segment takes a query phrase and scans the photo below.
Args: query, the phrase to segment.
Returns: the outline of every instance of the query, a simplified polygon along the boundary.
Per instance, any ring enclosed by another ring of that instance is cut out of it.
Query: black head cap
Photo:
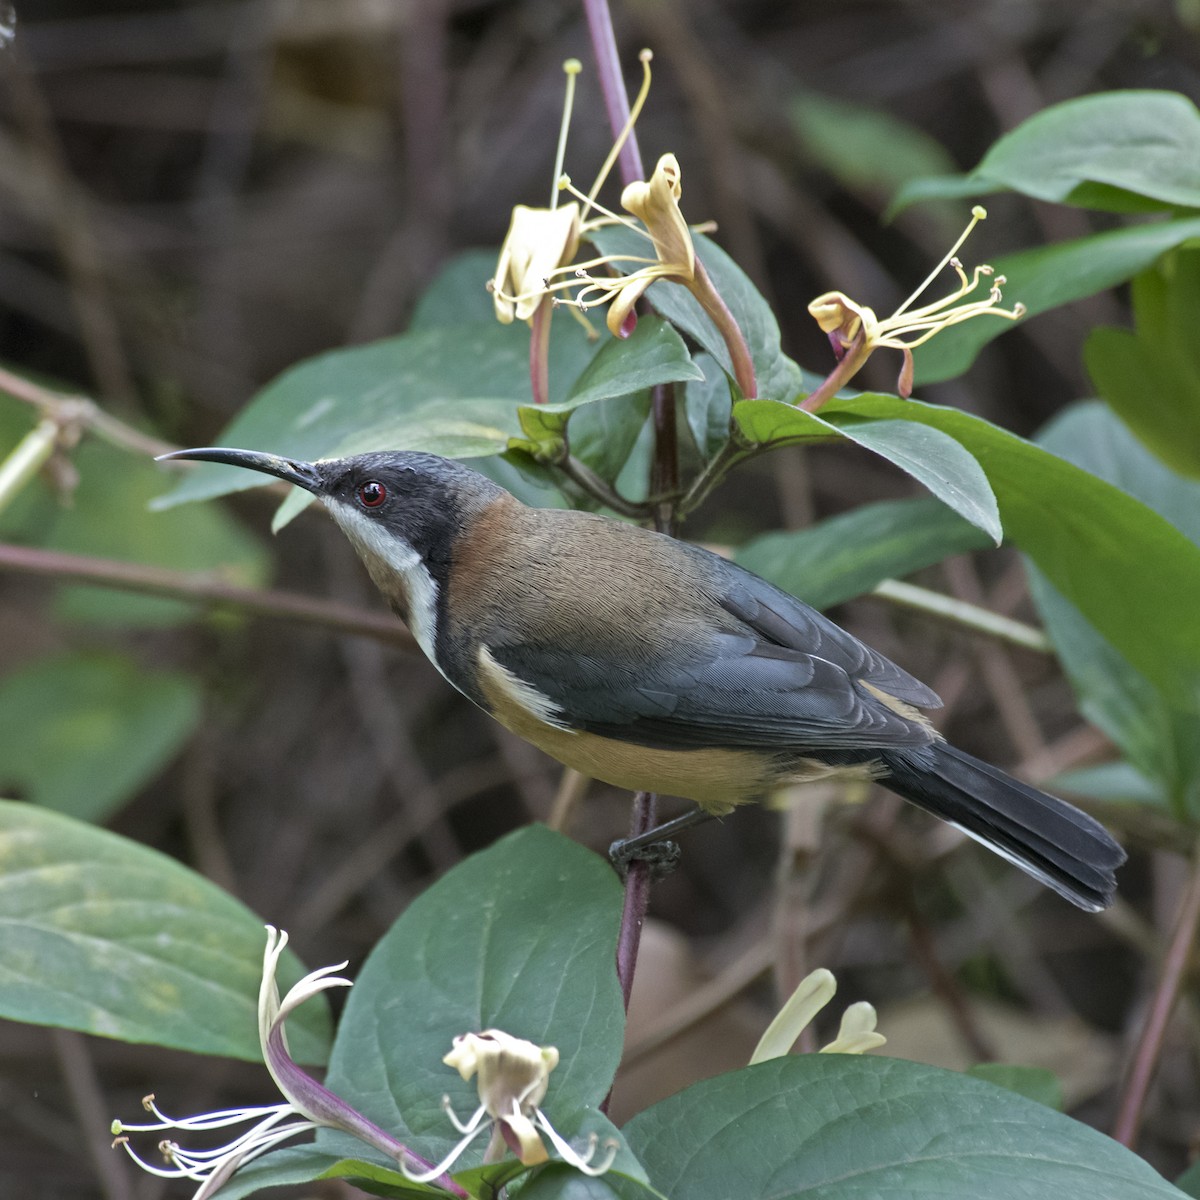
[[[354,529],[365,532],[360,516],[402,538],[423,557],[457,530],[468,518],[505,493],[497,484],[459,462],[427,453],[403,451],[375,452],[312,463],[263,452],[223,448],[195,448],[160,456],[164,460],[184,459],[214,462],[247,468],[285,480],[317,495],[355,542]]]

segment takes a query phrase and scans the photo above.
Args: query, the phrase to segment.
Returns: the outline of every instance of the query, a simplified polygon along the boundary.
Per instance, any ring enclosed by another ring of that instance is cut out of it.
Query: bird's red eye
[[[382,505],[387,495],[385,487],[379,482],[375,480],[369,480],[360,485],[358,491],[358,499],[364,508],[376,508]]]

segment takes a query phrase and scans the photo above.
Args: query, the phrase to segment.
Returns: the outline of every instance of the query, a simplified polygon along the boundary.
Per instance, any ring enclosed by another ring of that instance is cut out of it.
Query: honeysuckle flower
[[[523,1165],[532,1166],[546,1162],[549,1156],[540,1134],[544,1133],[563,1160],[587,1175],[598,1176],[609,1169],[618,1150],[616,1141],[608,1142],[603,1160],[595,1162],[599,1139],[592,1133],[586,1152],[577,1152],[553,1127],[539,1106],[547,1091],[550,1074],[559,1062],[559,1052],[554,1046],[540,1046],[497,1029],[459,1035],[442,1061],[457,1070],[465,1081],[477,1076],[480,1105],[464,1124],[454,1113],[448,1096],[443,1098],[443,1107],[453,1125],[464,1136],[441,1162],[421,1174],[402,1166],[405,1174],[415,1182],[426,1182],[446,1172],[483,1130],[490,1130],[491,1135],[484,1162],[494,1162],[501,1158],[507,1145]]]
[[[258,1005],[260,1044],[266,1066],[284,1099],[279,1104],[224,1110],[179,1118],[167,1116],[158,1106],[153,1093],[143,1099],[143,1106],[154,1120],[142,1123],[113,1122],[114,1147],[121,1146],[145,1170],[160,1177],[193,1179],[201,1184],[192,1200],[203,1200],[213,1194],[240,1168],[287,1139],[324,1127],[346,1131],[392,1158],[401,1166],[426,1167],[425,1162],[300,1068],[290,1056],[284,1026],[287,1018],[300,1004],[328,988],[352,985],[350,980],[334,975],[348,964],[344,963],[319,969],[304,977],[280,1000],[276,979],[277,964],[288,942],[287,934],[267,925],[267,939]],[[157,1144],[166,1166],[149,1163],[135,1151],[127,1135],[141,1133],[192,1133],[247,1125],[251,1126],[225,1145],[207,1149],[184,1147],[171,1137],[163,1137]],[[449,1181],[443,1183],[458,1196],[466,1194]]]
[[[545,361],[547,305],[566,305],[586,322],[585,311],[607,303],[606,325],[614,337],[628,337],[636,324],[635,304],[653,282],[663,279],[689,287],[728,345],[735,376],[745,396],[756,394],[755,371],[742,333],[695,255],[691,232],[680,208],[682,171],[673,153],[661,156],[649,180],[630,181],[622,192],[621,205],[629,217],[606,209],[596,198],[644,106],[651,82],[651,51],[642,50],[643,81],[627,121],[588,193],[581,191],[562,170],[569,114],[578,62],[568,62],[568,93],[557,153],[555,193],[549,209],[515,207],[494,277],[489,282],[497,318],[506,324],[518,318],[533,324],[532,389],[538,403],[546,399]],[[573,261],[580,242],[603,227],[620,224],[646,239],[650,253],[602,255],[580,262]],[[575,199],[557,204],[557,192],[566,191]]]
[[[837,987],[835,977],[828,969],[818,968],[804,978],[764,1033],[750,1060],[751,1065],[787,1054],[802,1032],[835,995]],[[876,1031],[876,1015],[873,1005],[860,1001],[848,1007],[843,1014],[837,1038],[820,1049],[821,1053],[860,1054],[883,1045],[887,1040]]]
[[[811,301],[807,309],[828,336],[840,366],[837,372],[839,385],[851,376],[874,350],[883,347],[900,350],[904,357],[898,384],[899,395],[911,395],[913,374],[912,351],[947,328],[985,314],[1015,321],[1025,315],[1025,306],[1018,303],[1011,310],[999,307],[1006,278],[994,275],[994,268],[985,264],[975,267],[970,278],[956,254],[978,223],[986,218],[986,209],[975,205],[969,225],[937,266],[893,314],[881,320],[870,307],[858,304],[841,292],[828,292]],[[941,299],[916,308],[912,307],[947,265],[953,269],[960,281],[957,289]],[[966,300],[986,280],[990,281],[986,299]]]
[[[497,319],[506,324],[516,319],[530,321],[555,288],[549,282],[564,270],[569,270],[583,234],[612,221],[610,215],[591,216],[595,200],[638,117],[648,94],[650,79],[650,51],[642,51],[643,83],[624,129],[615,142],[588,194],[575,192],[577,199],[560,203],[566,143],[573,102],[576,77],[582,68],[578,60],[571,59],[564,63],[567,85],[549,207],[544,209],[515,205],[493,278],[488,282]],[[574,279],[555,286],[575,286]]]
[[[559,301],[585,310],[599,304],[609,303],[606,323],[612,336],[627,337],[632,329],[633,307],[653,281],[664,279],[687,286],[696,284],[695,254],[690,230],[679,207],[682,191],[680,166],[674,154],[663,154],[649,180],[627,184],[621,195],[621,206],[641,221],[643,228],[613,214],[611,219],[648,236],[655,254],[655,259],[618,255],[601,257],[574,269],[576,276],[588,283],[573,298]],[[608,278],[599,278],[589,273],[598,266],[620,266],[626,264],[643,264],[626,274]]]

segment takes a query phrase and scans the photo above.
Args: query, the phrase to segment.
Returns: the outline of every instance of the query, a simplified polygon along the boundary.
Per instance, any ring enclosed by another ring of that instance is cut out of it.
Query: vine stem
[[[1113,1130],[1113,1138],[1130,1149],[1134,1147],[1142,1121],[1147,1095],[1160,1058],[1170,1017],[1175,1007],[1200,922],[1200,840],[1193,849],[1192,868],[1181,902],[1175,928],[1162,963],[1146,1021],[1137,1043],[1122,1093]]]
[[[614,138],[618,137],[628,122],[630,107],[624,83],[608,0],[583,0],[583,4],[607,115]],[[644,169],[635,130],[631,128],[618,156],[618,167],[623,186],[644,178]]]
[[[609,6],[607,0],[582,0],[611,132],[616,139],[626,126],[630,113]],[[648,907],[651,881],[648,863],[635,860],[628,868],[617,950],[617,970],[626,1009],[629,1005],[643,925]],[[669,404],[662,402],[660,393],[656,391],[653,413],[656,438],[654,461],[651,466],[651,495],[673,470],[677,454],[671,440],[675,435],[673,394]],[[630,128],[617,159],[623,186],[645,177],[635,130]],[[631,837],[647,831],[657,823],[657,798],[653,793],[639,792],[634,797],[631,819]],[[669,531],[675,524],[675,507],[669,503],[656,506],[656,526]]]

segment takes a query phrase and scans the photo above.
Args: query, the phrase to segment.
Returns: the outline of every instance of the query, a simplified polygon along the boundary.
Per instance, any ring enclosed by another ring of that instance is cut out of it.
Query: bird
[[[808,605],[753,573],[699,546],[597,513],[528,506],[489,478],[456,460],[416,451],[381,451],[309,462],[259,451],[204,446],[161,456],[228,464],[276,477],[312,493],[351,542],[378,590],[446,681],[504,726],[570,768],[619,787],[691,799],[701,814],[720,816],[789,785],[831,777],[870,779],[980,842],[1085,911],[1110,906],[1125,851],[1096,819],[948,743],[924,713],[942,704],[931,688]]]

